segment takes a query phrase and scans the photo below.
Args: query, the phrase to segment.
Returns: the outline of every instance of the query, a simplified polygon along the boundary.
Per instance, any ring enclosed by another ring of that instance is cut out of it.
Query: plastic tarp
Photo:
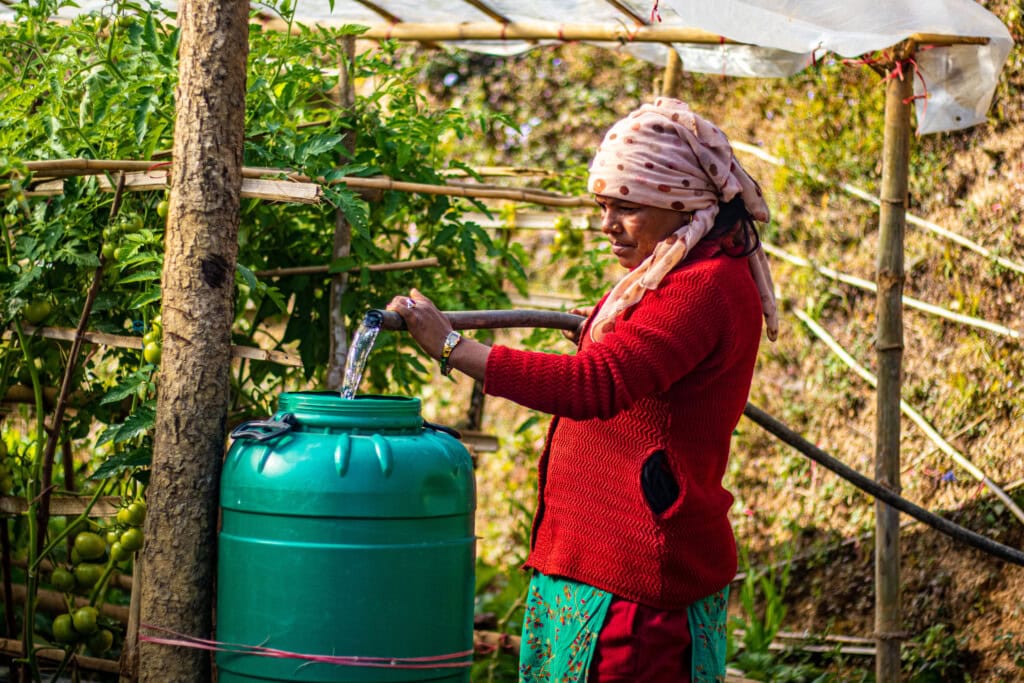
[[[914,77],[918,130],[922,134],[965,128],[984,122],[1004,63],[1014,42],[1007,29],[997,18],[973,0],[714,0],[707,2],[677,0],[619,0],[617,4],[628,9],[632,16],[607,0],[484,0],[484,5],[511,22],[529,24],[587,25],[604,24],[628,29],[639,21],[647,24],[698,29],[744,44],[672,44],[687,71],[751,77],[785,77],[795,74],[830,52],[843,58],[867,57],[892,47],[916,33],[989,38],[987,45],[920,46],[912,64],[905,64],[904,77]],[[495,21],[492,17],[466,0],[374,0],[373,5],[403,22],[445,24]],[[296,21],[302,23],[384,25],[390,22],[357,0],[297,0]],[[450,42],[452,47],[502,55],[526,51],[544,42],[493,41]],[[664,63],[669,47],[663,43],[597,43],[657,63]],[[78,7],[61,10],[63,16],[104,10],[106,3],[99,0],[79,0]],[[0,3],[0,19],[9,19],[13,11]],[[176,8],[176,2],[165,2],[167,8]]]

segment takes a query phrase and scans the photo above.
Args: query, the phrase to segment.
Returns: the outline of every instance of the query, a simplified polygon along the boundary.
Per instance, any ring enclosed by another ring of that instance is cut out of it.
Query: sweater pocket
[[[642,464],[640,482],[642,491],[648,506],[656,516],[660,515],[671,507],[678,499],[680,495],[680,486],[670,468],[666,451],[660,448],[652,453]]]

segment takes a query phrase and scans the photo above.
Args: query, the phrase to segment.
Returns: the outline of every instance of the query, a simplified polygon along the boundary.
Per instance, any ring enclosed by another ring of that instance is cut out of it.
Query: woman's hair
[[[747,257],[760,247],[760,239],[752,216],[746,207],[741,196],[737,194],[731,201],[719,203],[719,211],[715,219],[713,226],[703,239],[708,240],[716,240],[721,242],[722,251],[729,256],[736,258]]]

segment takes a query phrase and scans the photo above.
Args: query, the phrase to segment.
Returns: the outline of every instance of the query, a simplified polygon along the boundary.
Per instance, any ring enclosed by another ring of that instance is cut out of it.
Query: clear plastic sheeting
[[[296,21],[300,23],[387,25],[395,21],[422,24],[455,24],[505,21],[524,24],[601,25],[622,29],[626,38],[618,43],[594,43],[663,64],[668,46],[658,43],[628,42],[628,32],[639,24],[698,29],[741,44],[673,44],[687,71],[749,77],[785,77],[797,73],[830,52],[845,59],[871,56],[915,35],[928,34],[989,39],[988,45],[920,46],[912,63],[904,66],[905,77],[914,77],[918,130],[922,134],[965,128],[983,122],[1013,40],[1003,23],[974,0],[717,0],[709,3],[689,0],[532,0],[375,0],[373,4],[350,0],[297,0]],[[528,50],[551,41],[493,40],[461,40],[448,46],[500,55],[510,55]],[[107,4],[99,0],[79,0],[79,7],[62,9],[61,16],[103,11]],[[0,20],[12,18],[13,10],[0,2]],[[166,7],[175,8],[175,2],[165,2]]]

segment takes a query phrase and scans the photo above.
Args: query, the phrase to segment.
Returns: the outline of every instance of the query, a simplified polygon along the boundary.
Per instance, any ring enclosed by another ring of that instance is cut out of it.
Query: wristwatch
[[[458,332],[452,329],[445,337],[440,358],[440,370],[442,375],[446,377],[450,376],[452,369],[449,364],[451,354],[455,348],[462,339],[462,335]]]

